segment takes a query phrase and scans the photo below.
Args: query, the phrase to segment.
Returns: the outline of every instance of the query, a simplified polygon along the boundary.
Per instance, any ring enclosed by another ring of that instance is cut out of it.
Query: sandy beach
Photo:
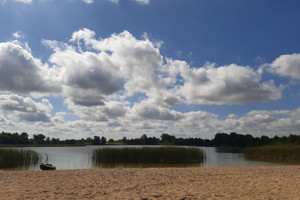
[[[0,171],[0,199],[6,200],[29,199],[49,200],[50,199],[138,199],[142,200],[153,199],[219,199],[268,199],[277,200],[287,199],[300,200],[300,166],[281,166],[279,167],[264,167],[208,168],[158,168],[136,169],[102,169],[80,170],[35,171]]]

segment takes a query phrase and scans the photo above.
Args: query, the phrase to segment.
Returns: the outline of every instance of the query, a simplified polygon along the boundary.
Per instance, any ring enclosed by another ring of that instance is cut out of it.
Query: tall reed
[[[282,163],[299,164],[300,162],[300,146],[296,145],[276,145],[272,146],[268,146],[256,147],[246,148],[244,152],[245,158],[251,160],[267,161],[272,162]]]
[[[174,164],[179,163],[177,164],[186,163],[184,164],[193,163],[202,163],[205,157],[203,152],[201,149],[193,148],[169,147],[144,147],[140,148],[105,148],[95,149],[93,153],[92,158],[93,162],[97,164],[114,163],[136,163],[153,164],[157,163],[158,164],[162,163],[165,164]]]
[[[41,158],[41,157],[37,152],[30,150],[26,150],[6,149],[0,149],[0,168],[5,168],[24,167],[28,167],[31,165],[35,165],[40,162]]]

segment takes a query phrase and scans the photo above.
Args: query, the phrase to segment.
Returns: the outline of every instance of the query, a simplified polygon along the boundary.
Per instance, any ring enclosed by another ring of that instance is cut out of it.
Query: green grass
[[[40,155],[37,152],[29,150],[25,150],[7,149],[0,149],[0,168],[6,168],[25,167],[29,167],[30,165],[34,165],[38,163],[41,159]]]
[[[300,164],[300,146],[296,145],[275,145],[271,146],[267,146],[257,147],[246,148],[244,152],[245,158],[250,160],[254,160],[272,162],[280,163],[295,164]]]
[[[141,148],[105,148],[95,149],[93,153],[92,158],[93,162],[97,164],[121,163],[154,164],[177,164],[202,163],[205,157],[203,152],[201,149],[193,148],[169,147],[145,147]]]

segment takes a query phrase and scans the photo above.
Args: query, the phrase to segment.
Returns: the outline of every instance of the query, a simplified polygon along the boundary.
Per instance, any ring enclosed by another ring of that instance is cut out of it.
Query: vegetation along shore
[[[7,149],[0,149],[0,168],[8,168],[21,167],[25,167],[25,168],[31,165],[35,165],[38,164],[41,159],[41,157],[37,152],[29,150],[25,150]]]
[[[55,147],[59,146],[102,145],[166,145],[189,146],[228,147],[235,147],[242,148],[246,159],[253,160],[273,162],[296,164],[300,164],[300,136],[292,134],[288,136],[279,137],[277,136],[270,138],[266,136],[256,137],[249,135],[238,134],[233,132],[229,134],[225,133],[217,133],[212,140],[197,138],[176,138],[175,136],[165,133],[161,134],[160,138],[150,137],[143,135],[139,138],[127,139],[125,137],[119,140],[110,139],[107,141],[105,137],[94,136],[94,138],[89,138],[77,140],[73,139],[61,140],[58,138],[53,138],[51,139],[42,134],[33,135],[33,138],[29,138],[28,134],[24,132],[20,134],[18,133],[12,133],[2,132],[0,135],[0,145],[3,147],[28,146],[51,146]],[[109,149],[100,149],[94,152],[93,159],[96,162],[121,162],[120,157],[124,158],[123,162],[136,162],[129,157],[134,157],[138,158],[138,154],[145,155],[154,155],[153,151],[146,148],[141,150],[125,148],[117,150],[107,148]],[[2,160],[9,159],[7,164],[0,164],[0,168],[9,167],[14,167],[24,163],[23,165],[27,165],[27,159],[34,163],[35,161],[39,159],[35,152],[28,152],[24,151],[20,152],[2,150],[0,154]],[[166,149],[169,153],[167,156],[175,158],[170,154],[176,150],[177,157],[179,158],[183,150],[168,148],[170,149]],[[164,154],[162,150],[158,150],[161,152],[156,154],[157,156],[163,156]],[[199,158],[204,159],[203,153],[199,153]],[[112,157],[114,155],[114,161],[107,159]],[[157,158],[160,160],[168,160],[165,158]],[[154,160],[144,161],[142,162],[154,162]],[[178,163],[183,162],[177,159]],[[21,161],[16,161],[17,157]],[[8,164],[10,162],[15,164]]]

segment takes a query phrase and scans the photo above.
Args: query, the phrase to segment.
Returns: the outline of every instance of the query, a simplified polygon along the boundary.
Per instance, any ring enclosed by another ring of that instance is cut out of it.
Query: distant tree
[[[86,142],[84,138],[81,138],[78,142],[81,144],[85,144]]]
[[[64,143],[69,144],[76,144],[76,140],[74,139],[68,139],[64,141],[66,142]]]
[[[108,142],[110,143],[114,143],[115,142],[114,139],[109,139]]]
[[[106,138],[105,137],[101,137],[100,144],[101,145],[105,145],[106,143]]]
[[[101,140],[99,136],[94,136],[93,145],[100,145]]]
[[[11,140],[10,138],[11,142],[9,143],[14,144],[18,144],[22,141],[20,141],[20,137],[18,133],[15,133],[11,134]]]
[[[125,136],[122,138],[122,142],[125,144],[129,143],[128,142],[127,138]]]
[[[50,137],[47,137],[46,140],[47,141],[44,143],[49,144],[51,143]]]
[[[38,143],[39,144],[44,144],[45,141],[44,141],[46,137],[46,136],[42,134],[37,134],[39,135],[33,135],[33,138],[34,142]]]
[[[261,136],[260,140],[259,145],[266,145],[270,144],[270,138],[267,136],[263,136],[265,135]]]
[[[144,134],[140,137],[140,141],[141,145],[145,145],[148,138],[146,134]]]
[[[29,139],[29,135],[25,132],[22,132],[20,135],[20,143],[23,144],[29,144],[30,143]]]
[[[288,141],[289,143],[294,144],[298,143],[298,136],[293,134],[291,134],[290,136],[289,134]]]
[[[12,144],[11,135],[11,133],[2,132],[0,135],[0,143],[3,144]]]
[[[167,133],[163,133],[161,136],[161,143],[166,144],[174,144],[176,139],[176,137],[168,134]]]
[[[93,139],[91,137],[87,137],[86,139],[86,143],[89,144],[93,144]]]
[[[158,145],[159,143],[159,139],[155,137],[148,137],[145,141],[145,145]]]
[[[52,144],[59,144],[59,138],[52,138],[51,141]]]

